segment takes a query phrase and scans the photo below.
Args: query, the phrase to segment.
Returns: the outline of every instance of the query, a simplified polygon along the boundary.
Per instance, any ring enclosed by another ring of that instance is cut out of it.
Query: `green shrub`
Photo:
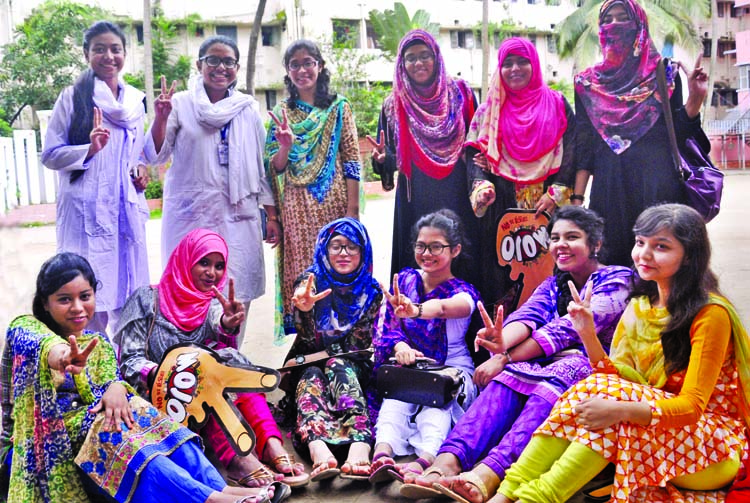
[[[145,190],[145,195],[146,199],[158,199],[162,198],[163,192],[163,188],[161,182],[157,180],[154,180],[149,182]]]

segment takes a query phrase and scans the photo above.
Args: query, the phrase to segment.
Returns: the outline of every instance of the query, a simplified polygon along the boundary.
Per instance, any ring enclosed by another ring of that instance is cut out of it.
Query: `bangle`
[[[271,215],[267,214],[267,221],[278,222],[279,220],[278,216],[276,215]]]
[[[507,361],[507,363],[509,363],[513,362],[513,359],[512,359],[508,350],[505,351],[501,353],[501,354],[506,357]]]
[[[414,305],[418,308],[418,314],[410,318],[415,319],[416,319],[421,317],[423,313],[423,304],[421,303],[415,303]]]
[[[577,201],[584,202],[585,198],[584,195],[580,194],[571,194],[569,197],[570,201]]]

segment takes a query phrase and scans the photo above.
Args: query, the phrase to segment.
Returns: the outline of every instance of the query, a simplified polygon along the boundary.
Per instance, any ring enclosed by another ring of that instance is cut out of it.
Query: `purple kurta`
[[[59,96],[53,110],[45,139],[42,162],[47,168],[57,171],[60,178],[57,207],[57,251],[74,252],[87,258],[102,286],[97,291],[97,312],[110,311],[123,307],[127,298],[139,287],[149,283],[145,230],[145,223],[149,217],[144,195],[136,191],[130,173],[134,161],[143,149],[143,115],[131,131],[119,127],[108,120],[104,113],[102,126],[111,132],[107,145],[90,159],[85,161],[90,144],[68,145],[68,132],[73,114],[73,87],[67,87]],[[127,93],[142,93],[134,88],[120,82],[120,103]],[[83,174],[76,182],[70,183],[71,171],[84,170]]]
[[[554,277],[550,277],[540,284],[526,303],[507,318],[504,325],[514,322],[524,323],[532,330],[531,336],[543,349],[545,356],[532,360],[507,364],[482,393],[456,425],[444,442],[439,452],[454,454],[464,470],[469,470],[480,460],[502,478],[507,468],[516,460],[538,426],[544,421],[556,400],[567,388],[592,372],[581,342],[568,315],[560,317],[557,311],[558,288]],[[608,351],[615,328],[626,305],[631,281],[631,270],[620,266],[609,266],[594,272],[583,289],[593,287],[591,303],[597,336]]]

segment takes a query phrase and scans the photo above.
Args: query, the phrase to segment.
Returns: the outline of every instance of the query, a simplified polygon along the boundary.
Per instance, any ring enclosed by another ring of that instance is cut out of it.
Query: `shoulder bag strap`
[[[146,358],[149,358],[149,341],[155,324],[155,320],[159,313],[159,302],[158,291],[157,287],[152,289],[153,295],[153,310],[151,323],[149,325],[148,331],[146,337],[146,350],[145,352]]]
[[[666,76],[665,59],[660,59],[657,69],[657,89],[661,97],[661,101],[664,115],[667,127],[670,146],[671,155],[675,169],[677,172],[680,180],[684,180],[681,166],[679,149],[678,147],[671,108],[669,95],[667,91]]]

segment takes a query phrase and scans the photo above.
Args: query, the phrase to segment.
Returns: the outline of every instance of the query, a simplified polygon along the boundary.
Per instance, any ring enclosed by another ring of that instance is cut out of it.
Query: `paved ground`
[[[720,278],[723,291],[737,306],[746,326],[750,326],[750,227],[747,219],[750,214],[750,173],[732,172],[726,177],[722,213],[708,226],[713,245],[713,266]],[[36,274],[43,261],[55,252],[55,231],[53,225],[34,227],[9,227],[12,218],[0,218],[0,290],[5,294],[0,297],[0,327],[5,327],[13,316],[29,312]],[[273,346],[272,339],[273,273],[273,251],[266,246],[267,293],[252,304],[244,343],[242,349],[256,364],[274,367],[280,366],[289,346]],[[292,501],[308,503],[339,501],[351,502],[410,501],[398,496],[398,484],[390,484],[373,488],[368,484],[354,483],[337,479],[327,484],[316,484],[295,493]],[[383,282],[388,282],[393,210],[393,193],[368,200],[364,209],[363,220],[373,239],[375,255],[375,276]],[[156,283],[160,274],[161,266],[159,254],[161,220],[151,220],[147,226],[151,280]],[[41,208],[25,209],[21,217],[16,211],[12,216],[14,225],[24,222],[42,222],[50,220],[50,210]],[[577,495],[570,502],[583,502],[583,496]]]

